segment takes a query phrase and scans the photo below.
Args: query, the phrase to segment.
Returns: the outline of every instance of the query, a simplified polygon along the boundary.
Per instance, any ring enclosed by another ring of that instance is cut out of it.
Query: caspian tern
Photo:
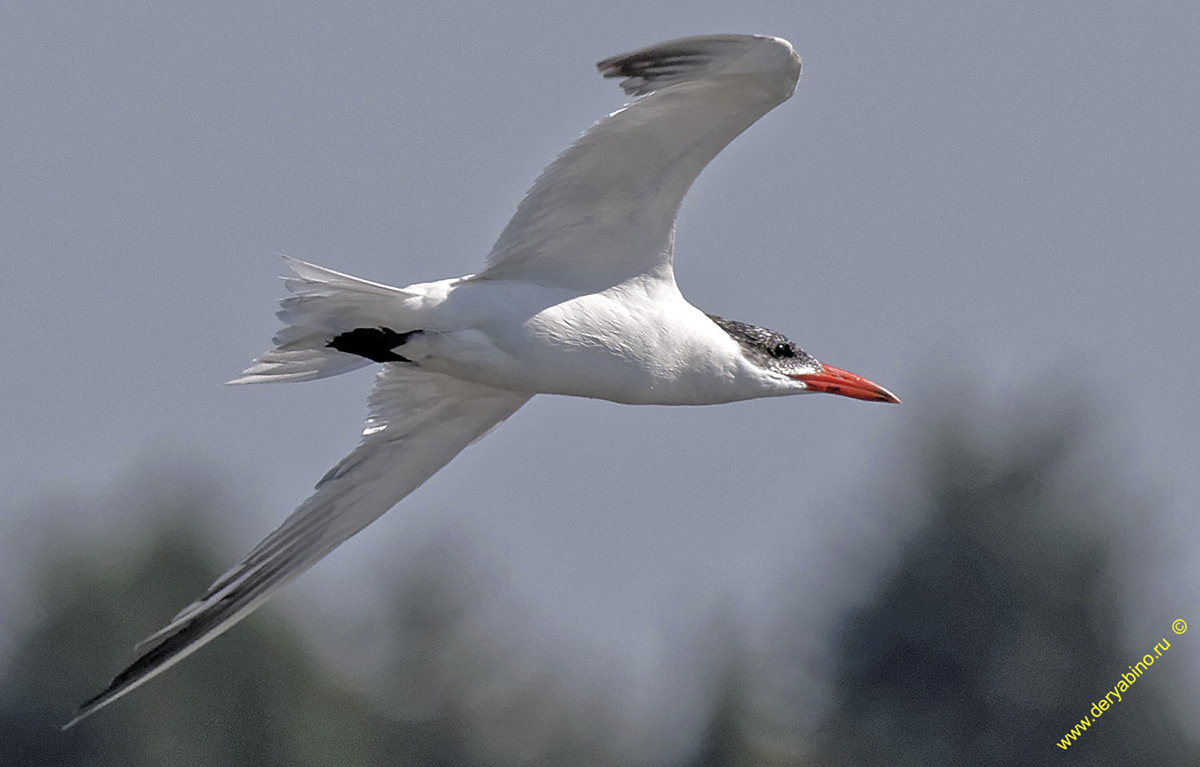
[[[870,401],[899,402],[888,390],[854,374],[821,363],[776,331],[703,313],[682,297],[672,271],[675,217],[684,196],[698,174],[729,141],[794,93],[802,63],[787,40],[765,36],[713,35],[675,40],[598,62],[603,77],[617,77],[634,102],[591,127],[540,174],[476,275],[393,288],[292,259],[279,315],[285,324],[271,349],[231,384],[312,380],[374,363],[382,365],[368,400],[370,412],[361,444],[319,480],[312,496],[197,600],[141,645],[145,653],[81,708],[68,727],[159,674],[244,618],[275,592],[404,498],[470,444],[479,439],[538,393],[565,394],[630,404],[705,405],[763,397],[824,392]]]

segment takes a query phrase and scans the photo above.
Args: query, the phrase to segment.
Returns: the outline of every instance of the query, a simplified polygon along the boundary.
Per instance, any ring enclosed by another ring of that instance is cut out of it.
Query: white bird
[[[602,76],[623,78],[621,88],[637,99],[593,126],[541,173],[477,274],[396,289],[288,258],[293,273],[278,315],[286,325],[270,350],[232,383],[314,380],[373,363],[383,364],[368,400],[370,413],[361,444],[320,479],[311,497],[197,600],[141,645],[145,653],[84,705],[68,727],[156,676],[241,620],[279,589],[408,495],[467,446],[485,435],[537,393],[573,395],[630,404],[707,405],[762,397],[824,392],[872,401],[899,402],[893,393],[859,376],[822,364],[777,332],[703,313],[688,303],[677,288],[672,268],[675,215],[697,175],[729,141],[794,93],[802,63],[787,40],[765,36],[710,35],[675,40],[598,62]]]

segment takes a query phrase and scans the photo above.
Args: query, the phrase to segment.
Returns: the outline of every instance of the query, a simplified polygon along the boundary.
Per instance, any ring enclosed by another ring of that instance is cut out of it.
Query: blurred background
[[[1197,251],[1200,199],[1200,6],[1177,1],[1018,4],[616,2],[584,7],[559,3],[343,4],[6,4],[0,14],[0,316],[8,355],[0,377],[0,765],[857,765],[1200,764],[1200,413],[1185,385],[1200,378]],[[883,383],[905,401],[893,408],[822,396],[701,408],[639,408],[542,396],[222,639],[65,735],[58,727],[133,656],[132,649],[273,528],[358,439],[370,371],[304,385],[221,387],[270,345],[283,253],[395,286],[473,272],[538,171],[589,124],[624,103],[619,88],[595,75],[595,60],[674,37],[729,30],[786,36],[805,60],[797,95],[739,138],[702,175],[680,214],[675,271],[684,294],[703,310],[779,329],[820,359]],[[1065,751],[1057,744],[1143,655],[1165,639],[1171,648]]]

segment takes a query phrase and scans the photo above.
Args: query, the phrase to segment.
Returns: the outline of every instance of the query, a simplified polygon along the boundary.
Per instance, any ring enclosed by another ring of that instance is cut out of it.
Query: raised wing
[[[599,290],[645,273],[671,278],[673,227],[679,205],[696,176],[732,139],[793,93],[802,65],[789,43],[779,38],[742,35],[715,35],[679,39],[602,61],[597,65],[604,77],[621,77],[623,91],[641,98],[593,126],[543,171],[496,243],[479,278],[514,279],[586,290]]]
[[[180,612],[167,626],[138,645],[147,648],[142,656],[114,678],[106,689],[81,705],[76,717],[63,728],[69,727],[169,668],[244,618],[275,592],[404,498],[464,449],[518,409],[529,397],[391,363],[380,372],[369,400],[370,412],[362,443],[323,477],[310,497],[239,564],[215,581],[204,595]]]

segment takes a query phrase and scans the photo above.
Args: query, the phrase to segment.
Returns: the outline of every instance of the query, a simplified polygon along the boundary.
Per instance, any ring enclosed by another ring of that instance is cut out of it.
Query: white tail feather
[[[297,276],[285,278],[284,285],[292,295],[281,300],[277,315],[286,325],[272,340],[278,347],[260,356],[238,377],[227,383],[234,384],[313,380],[342,373],[369,364],[368,359],[329,348],[328,343],[337,335],[357,328],[384,326],[395,316],[398,303],[415,295],[404,290],[361,279],[285,256],[285,263]]]

